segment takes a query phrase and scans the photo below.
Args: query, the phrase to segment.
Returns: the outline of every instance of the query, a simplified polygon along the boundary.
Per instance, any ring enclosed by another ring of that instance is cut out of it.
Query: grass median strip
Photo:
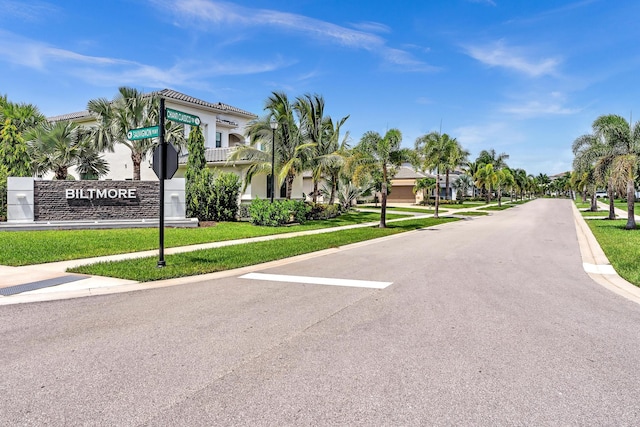
[[[587,222],[598,242],[617,273],[627,281],[637,286],[640,286],[640,268],[638,262],[640,258],[640,230],[624,230],[627,220],[600,220],[594,219]]]
[[[1,232],[0,237],[0,265],[20,266],[142,251],[158,249],[158,228],[141,228],[140,229],[76,230],[25,231],[15,232]],[[165,233],[165,248],[254,237],[341,226],[373,221],[379,221],[380,214],[368,212],[348,212],[337,218],[318,221],[310,221],[305,224],[285,227],[262,227],[243,222],[221,222],[212,227],[188,228],[166,228]],[[408,215],[389,214],[386,219],[402,218]]]
[[[392,223],[386,228],[368,227],[269,241],[237,245],[196,251],[166,256],[167,267],[157,268],[157,257],[144,258],[115,262],[101,263],[74,268],[68,271],[84,274],[122,278],[142,282],[205,274],[252,265],[345,245],[454,221],[454,218],[425,218]]]

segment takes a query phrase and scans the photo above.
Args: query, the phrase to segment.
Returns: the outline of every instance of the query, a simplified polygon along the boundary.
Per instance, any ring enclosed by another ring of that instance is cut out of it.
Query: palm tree
[[[493,187],[497,184],[499,179],[493,164],[489,163],[479,169],[475,176],[476,184],[477,186],[486,190],[487,203],[490,203],[491,199],[491,195]]]
[[[453,137],[453,142],[450,153],[446,171],[445,187],[446,191],[445,196],[448,201],[452,198],[452,192],[449,183],[450,172],[454,170],[459,167],[461,167],[467,163],[467,159],[469,155],[469,151],[464,149],[458,141]]]
[[[249,139],[249,145],[239,147],[229,158],[229,162],[235,162],[241,160],[247,160],[251,162],[245,177],[245,189],[256,174],[270,174],[272,153],[275,159],[276,184],[272,191],[280,187],[279,183],[284,182],[286,189],[286,198],[291,200],[294,178],[303,171],[312,153],[313,143],[305,143],[298,123],[295,118],[293,106],[284,92],[273,92],[265,103],[265,110],[269,111],[267,115],[250,123],[246,133]],[[272,118],[279,124],[274,133],[270,125]]]
[[[324,99],[318,94],[311,95],[307,94],[297,98],[293,106],[298,115],[301,135],[305,142],[313,144],[307,166],[312,170],[313,189],[312,196],[313,202],[317,203],[318,187],[319,181],[332,170],[338,169],[345,162],[339,152],[339,130],[349,116],[340,119],[335,125],[330,117],[324,115]],[[335,189],[333,189],[330,199],[332,204],[335,196]],[[337,179],[331,182],[337,183]]]
[[[40,125],[28,131],[25,135],[33,161],[34,169],[37,174],[42,175],[52,171],[58,181],[67,179],[69,167],[77,165],[81,156],[84,145],[88,143],[84,133],[78,125],[67,121],[61,121],[52,124],[46,123]]]
[[[464,203],[464,199],[468,192],[476,186],[471,176],[464,174],[459,176],[457,180],[453,183],[453,187],[458,191],[460,195],[460,199],[461,203]]]
[[[515,180],[509,168],[505,167],[496,171],[497,183],[496,182],[497,188],[498,206],[501,206],[502,190],[504,188],[510,189],[515,184]]]
[[[7,119],[11,119],[11,123],[16,127],[18,133],[21,134],[34,127],[45,122],[46,118],[35,105],[22,103],[18,104],[8,101],[5,95],[4,97],[0,97],[0,129],[3,127]]]
[[[628,218],[625,229],[636,229],[634,206],[635,198],[635,177],[638,170],[638,161],[640,153],[640,122],[636,122],[634,126],[620,115],[604,115],[597,118],[592,126],[595,135],[603,140],[606,150],[597,163],[596,170],[601,172],[606,168],[609,173],[611,186],[621,190],[626,189],[627,203],[627,214]],[[611,188],[610,201],[610,206],[613,206],[613,188]]]
[[[493,164],[494,170],[498,170],[507,167],[505,160],[509,159],[509,155],[505,153],[496,154],[496,152],[493,148],[489,150],[482,150],[475,162],[481,167],[488,164]]]
[[[590,190],[591,196],[591,206],[590,211],[597,212],[596,188],[601,182],[596,170],[595,166],[604,152],[605,148],[600,139],[594,135],[590,134],[586,134],[577,138],[572,145],[572,151],[574,155],[573,166],[575,172],[580,175],[581,184],[585,191]]]
[[[434,218],[439,218],[439,208],[440,188],[439,190],[440,174],[444,171],[448,171],[452,152],[457,148],[457,141],[446,134],[442,134],[438,132],[432,132],[416,139],[415,145],[416,159],[416,166],[422,171],[435,170],[438,187],[436,193]]]
[[[435,178],[427,177],[416,180],[413,191],[415,195],[418,191],[422,192],[423,197],[423,201],[427,201],[424,203],[428,203],[430,196],[431,192],[436,188],[437,182]]]
[[[551,182],[550,178],[545,174],[541,173],[535,178],[537,178],[537,182],[541,191],[541,193],[543,196],[547,194]]]
[[[140,167],[142,162],[158,143],[151,138],[133,141],[127,140],[127,132],[132,129],[159,125],[159,97],[154,94],[146,95],[134,88],[120,87],[118,93],[112,101],[102,98],[88,101],[87,110],[97,119],[98,127],[94,130],[93,141],[94,146],[99,151],[108,151],[113,152],[115,144],[122,144],[130,149],[133,166],[133,180],[140,180]],[[165,126],[165,140],[181,147],[185,144],[184,131],[184,126],[170,121]]]
[[[344,169],[348,158],[351,154],[348,142],[350,138],[349,132],[346,132],[341,142],[340,139],[340,128],[349,116],[348,115],[335,124],[329,118],[326,128],[327,136],[331,143],[331,147],[338,147],[335,151],[320,156],[318,160],[330,184],[329,205],[334,204],[336,192],[338,190],[337,186],[341,177],[345,176]]]
[[[349,160],[348,165],[353,172],[353,179],[358,185],[371,177],[376,172],[381,173],[381,207],[380,228],[386,228],[386,222],[387,182],[394,174],[393,166],[399,166],[403,159],[404,154],[400,147],[402,137],[401,132],[397,129],[390,129],[385,133],[384,137],[378,133],[373,131],[369,131],[364,134],[360,141],[353,149],[353,154]]]
[[[517,190],[520,194],[520,198],[524,200],[524,194],[527,189],[527,175],[526,170],[519,168],[513,170],[513,175],[515,183]]]

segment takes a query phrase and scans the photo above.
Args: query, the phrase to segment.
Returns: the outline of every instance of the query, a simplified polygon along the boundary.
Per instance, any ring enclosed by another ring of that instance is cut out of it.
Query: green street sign
[[[200,126],[201,122],[200,118],[198,116],[190,114],[180,111],[168,108],[166,108],[166,118],[169,120],[189,125],[194,126]]]
[[[159,135],[159,126],[148,127],[135,129],[132,129],[127,132],[127,139],[132,141],[151,138],[158,137]]]

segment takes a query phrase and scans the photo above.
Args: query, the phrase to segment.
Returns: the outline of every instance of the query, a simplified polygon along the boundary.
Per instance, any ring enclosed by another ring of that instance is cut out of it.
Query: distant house
[[[409,166],[403,165],[398,170],[391,182],[391,190],[387,197],[387,203],[409,203],[416,204],[421,202],[423,197],[422,192],[414,194],[413,190],[418,180],[431,176],[415,170]]]
[[[424,173],[417,171],[410,166],[405,164],[399,167],[398,171],[391,181],[391,191],[386,200],[391,203],[405,203],[418,204],[423,201],[423,192],[419,191],[414,194],[413,190],[418,180],[425,178],[436,178],[436,175],[431,173]],[[454,183],[461,174],[452,171],[449,176],[449,189],[452,200],[456,200],[456,192],[453,187]],[[440,197],[445,199],[446,195],[445,186],[446,188],[446,177],[443,173],[440,177],[439,188],[440,186]],[[435,189],[427,196],[435,198]]]
[[[206,101],[169,89],[165,89],[149,94],[163,96],[166,107],[197,116],[201,119],[201,127],[205,141],[205,158],[209,167],[216,170],[235,172],[244,180],[250,162],[239,161],[232,165],[227,163],[227,158],[237,147],[247,143],[245,132],[247,125],[258,117],[256,114],[220,102],[214,103]],[[111,171],[102,180],[131,180],[133,175],[133,164],[130,150],[122,144],[116,144],[114,153],[103,153]],[[256,175],[241,196],[241,200],[250,200],[256,197],[268,198],[268,177],[264,175]],[[96,125],[96,120],[87,110],[48,118],[52,122],[67,120],[89,127]],[[141,180],[158,180],[152,169],[152,160],[150,152],[141,166]],[[179,159],[179,168],[174,177],[184,177],[188,153],[183,152]],[[302,176],[294,182],[293,197],[302,198]],[[185,124],[185,137],[190,131],[190,127]],[[276,198],[284,197],[284,193],[276,192]],[[78,174],[72,168],[71,173],[78,179]]]

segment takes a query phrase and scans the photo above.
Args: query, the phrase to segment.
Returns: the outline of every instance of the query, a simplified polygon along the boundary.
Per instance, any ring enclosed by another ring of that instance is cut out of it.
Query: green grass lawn
[[[167,267],[157,268],[157,257],[96,264],[70,269],[69,272],[114,277],[144,282],[149,281],[211,273],[285,258],[381,237],[457,220],[452,218],[424,218],[392,223],[383,229],[372,227],[344,230],[324,234],[304,236],[277,240],[237,245],[220,248],[210,249],[165,256]]]
[[[387,210],[405,212],[411,212],[418,213],[431,214],[435,212],[435,210],[430,208],[410,207],[387,206]],[[382,208],[379,206],[367,206],[366,209],[375,209],[379,210]]]
[[[587,222],[607,257],[618,274],[626,280],[638,286],[640,286],[640,248],[640,229],[632,230],[624,230],[627,220],[592,220]]]
[[[621,201],[618,200],[614,201],[614,206],[625,211],[627,211],[627,202],[625,201]],[[640,213],[639,208],[640,210],[640,202],[635,202],[634,205],[634,209],[636,213]]]
[[[503,202],[502,206],[498,206],[496,205],[479,208],[479,210],[486,211],[499,211],[511,208],[515,205],[511,204],[504,204]]]
[[[455,212],[455,215],[470,216],[484,216],[489,215],[489,213],[484,211],[465,211],[461,212]]]
[[[608,217],[608,211],[605,211],[601,210],[597,212],[583,211],[581,211],[581,215],[584,217]]]
[[[141,229],[76,230],[23,231],[17,232],[0,232],[0,265],[20,266],[92,257],[158,249],[158,228],[145,228]],[[165,228],[165,248],[228,240],[348,225],[379,220],[380,215],[376,213],[358,212],[348,212],[335,219],[319,221],[310,221],[304,224],[286,227],[267,227],[255,226],[245,222],[222,222],[212,227],[188,228]],[[388,214],[386,219],[403,218],[408,215]]]

